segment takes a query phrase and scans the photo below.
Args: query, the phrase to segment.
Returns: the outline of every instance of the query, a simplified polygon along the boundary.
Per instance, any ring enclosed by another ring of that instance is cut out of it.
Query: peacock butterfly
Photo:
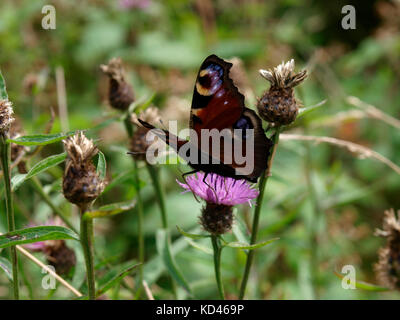
[[[181,157],[185,159],[194,170],[183,175],[201,171],[206,172],[205,178],[210,173],[215,173],[219,175],[236,179],[245,179],[251,182],[257,182],[258,178],[267,167],[267,161],[273,141],[266,137],[261,120],[254,111],[245,107],[244,97],[237,89],[229,75],[232,64],[214,55],[210,55],[203,62],[198,73],[193,94],[190,118],[190,127],[193,133],[189,140],[183,140],[166,130],[155,129],[151,131],[176,150]],[[150,130],[155,127],[139,119],[140,123],[146,128]]]

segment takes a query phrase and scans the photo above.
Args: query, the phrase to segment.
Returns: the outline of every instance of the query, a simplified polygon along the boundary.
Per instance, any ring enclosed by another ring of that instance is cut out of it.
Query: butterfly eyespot
[[[215,94],[221,87],[223,83],[222,78],[221,80],[223,74],[223,70],[220,66],[211,64],[207,68],[203,69],[199,72],[199,76],[196,84],[196,88],[199,94],[205,96],[209,96]]]
[[[246,139],[247,138],[247,134],[246,129],[254,129],[254,127],[250,119],[251,118],[249,118],[245,116],[240,117],[233,126],[234,129],[238,129],[242,130],[242,139]]]

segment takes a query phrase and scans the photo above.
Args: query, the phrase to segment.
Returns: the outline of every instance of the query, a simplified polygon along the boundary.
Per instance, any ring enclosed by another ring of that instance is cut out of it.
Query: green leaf
[[[79,237],[76,233],[69,229],[64,227],[58,226],[41,226],[35,227],[22,229],[7,233],[0,236],[0,248],[4,248],[16,245],[31,243],[48,240],[52,240],[73,239],[79,241]]]
[[[0,269],[2,269],[5,273],[7,277],[11,282],[13,281],[12,266],[10,261],[3,257],[0,257]]]
[[[66,154],[65,152],[60,154],[51,156],[44,159],[39,162],[33,167],[31,169],[27,174],[19,174],[13,177],[11,182],[13,191],[15,191],[22,183],[38,174],[47,170],[50,168],[55,166],[63,162],[66,158]]]
[[[361,281],[356,281],[355,285],[356,287],[356,288],[364,290],[369,291],[379,292],[390,291],[391,289],[384,287],[368,283]],[[344,277],[345,276],[336,271],[334,271],[334,273],[339,279],[343,279]]]
[[[195,242],[189,238],[185,238],[186,241],[193,247],[207,254],[212,255],[213,255],[213,250],[207,247],[202,245]]]
[[[130,106],[129,111],[127,115],[129,116],[133,111],[137,114],[140,114],[140,112],[144,111],[152,102],[154,99],[156,95],[155,91],[154,93],[152,93],[150,97],[146,98],[145,97],[142,101],[138,101],[138,103],[134,103]]]
[[[222,246],[226,247],[225,246],[233,248],[245,249],[250,250],[256,249],[267,245],[279,239],[280,238],[274,238],[267,241],[251,245],[247,243],[239,242],[232,242],[226,243]]]
[[[100,179],[104,180],[104,179],[106,175],[106,160],[104,154],[100,151],[99,150],[98,156],[97,171],[98,176],[99,174]]]
[[[130,169],[125,171],[124,171],[117,175],[118,176],[112,177],[112,178],[111,182],[106,186],[103,192],[103,194],[109,191],[115,187],[123,184],[128,181],[128,182],[133,184],[133,174],[135,170],[136,169]],[[145,186],[145,182],[143,181],[139,181],[141,182],[141,186]]]
[[[6,84],[3,76],[0,70],[0,99],[5,100],[9,99],[8,98],[8,96],[6,88]]]
[[[185,231],[178,226],[176,226],[177,230],[184,236],[188,238],[195,239],[206,238],[211,236],[209,235],[193,234],[185,232]]]
[[[158,229],[156,233],[156,242],[158,254],[160,255],[163,262],[166,268],[175,281],[191,294],[191,291],[189,285],[184,278],[182,272],[178,268],[175,262],[171,253],[170,246],[170,238],[168,230],[164,229]]]
[[[116,275],[112,277],[96,292],[96,297],[97,297],[105,293],[111,288],[118,283],[125,277],[134,269],[142,263],[136,263],[125,268]]]
[[[147,261],[143,267],[143,271],[144,281],[145,279],[149,286],[156,282],[163,273],[165,269],[165,267],[163,263],[160,255],[156,255]],[[186,238],[182,236],[175,240],[170,247],[172,255],[176,255],[186,249],[189,245]],[[201,232],[200,226],[196,226],[191,232]]]
[[[324,100],[312,106],[303,108],[300,108],[298,113],[297,118],[303,117],[304,116],[312,111],[313,111],[318,108],[325,104],[327,101],[327,99]]]
[[[69,133],[45,134],[29,135],[23,136],[13,139],[8,139],[8,142],[14,143],[14,144],[27,146],[38,145],[45,145],[54,143],[62,140],[75,133],[76,132],[67,132]]]
[[[100,218],[112,216],[131,209],[135,206],[136,202],[136,200],[132,200],[134,201],[129,201],[111,204],[103,206],[98,209],[93,211],[89,211],[84,214],[84,219],[87,219]]]

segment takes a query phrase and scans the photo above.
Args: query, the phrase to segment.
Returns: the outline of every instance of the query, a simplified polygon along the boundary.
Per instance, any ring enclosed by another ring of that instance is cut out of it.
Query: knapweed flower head
[[[220,176],[216,174],[208,174],[204,183],[203,181],[205,173],[200,172],[186,178],[186,183],[176,182],[186,190],[186,192],[191,191],[195,193],[199,197],[203,199],[207,202],[221,205],[232,206],[244,203],[252,204],[252,200],[258,196],[259,192],[258,190],[253,188],[245,179],[237,180],[232,178]]]
[[[251,205],[251,201],[258,196],[259,192],[255,189],[245,180],[236,180],[232,178],[220,176],[216,174],[208,174],[204,181],[204,173],[198,173],[187,178],[185,183],[178,182],[187,192],[191,191],[197,196],[206,201],[206,205],[203,207],[200,221],[205,230],[215,235],[223,234],[231,230],[233,222],[233,206],[244,203]]]
[[[4,134],[8,133],[8,131],[11,125],[14,120],[13,116],[13,111],[12,104],[9,100],[5,99],[6,100],[0,100],[0,134]]]
[[[96,199],[104,189],[105,185],[105,181],[100,178],[92,161],[92,159],[99,151],[92,141],[85,136],[83,132],[79,132],[63,141],[67,155],[66,166],[63,181],[63,193],[67,200],[77,205],[82,209],[88,204]]]
[[[146,152],[149,147],[152,143],[152,139],[147,140],[146,137],[148,130],[142,126],[138,120],[139,119],[149,123],[155,123],[160,121],[161,119],[158,108],[154,107],[148,107],[138,115],[134,113],[132,114],[130,119],[131,123],[135,126],[135,130],[132,137],[130,141],[130,150],[134,159],[137,160],[146,160]]]
[[[57,273],[63,275],[68,274],[72,267],[76,265],[76,257],[75,253],[72,249],[67,246],[65,240],[48,240],[22,245],[27,249],[34,252],[42,252],[46,257],[47,262],[54,267]],[[63,226],[62,221],[58,217],[54,218],[51,218],[41,225],[50,226]],[[28,227],[32,227],[37,226],[29,223]]]
[[[269,122],[279,126],[282,125],[287,125],[291,123],[295,120],[298,113],[298,104],[294,96],[293,88],[301,83],[307,76],[307,71],[305,70],[298,73],[294,73],[295,64],[293,59],[285,63],[284,62],[273,69],[267,70],[262,69],[259,71],[262,77],[269,81],[271,85],[269,90],[264,93],[262,97],[258,100],[257,107],[260,117]]]
[[[134,94],[131,85],[126,82],[121,58],[112,58],[107,65],[101,65],[100,68],[110,79],[109,86],[109,95],[108,97],[110,105],[114,108],[123,111],[128,109],[131,104],[134,100]]]
[[[385,211],[384,215],[383,230],[377,229],[375,233],[376,235],[381,236],[387,239],[387,242],[385,246],[379,249],[378,254],[379,258],[379,262],[375,265],[375,269],[379,282],[392,289],[400,290],[400,211],[397,212],[397,217],[394,209]]]

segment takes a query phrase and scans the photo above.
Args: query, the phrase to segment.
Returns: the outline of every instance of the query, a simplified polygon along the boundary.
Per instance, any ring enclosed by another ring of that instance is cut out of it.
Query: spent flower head
[[[298,104],[294,96],[293,88],[301,83],[307,76],[307,71],[305,70],[298,73],[294,73],[295,64],[293,59],[285,63],[285,62],[272,69],[266,70],[262,69],[259,71],[262,77],[269,81],[271,85],[269,90],[264,93],[262,97],[258,100],[257,107],[260,117],[269,122],[273,123],[278,126],[283,125],[287,125],[291,123],[295,120],[298,113]]]
[[[83,132],[79,132],[63,141],[65,149],[67,153],[67,158],[63,181],[63,192],[65,197],[72,203],[78,205],[81,209],[85,209],[86,206],[97,198],[105,188],[105,182],[100,178],[92,161],[92,159],[99,151],[92,141],[85,136]]]
[[[63,275],[68,274],[72,267],[76,265],[76,256],[74,250],[68,247],[65,240],[48,240],[22,245],[27,249],[34,252],[42,252],[46,257],[47,262],[54,267],[57,273]],[[57,217],[48,219],[43,225],[46,226],[64,226],[61,220]],[[29,224],[28,227],[38,226],[33,224]]]
[[[131,116],[130,120],[132,124],[136,127],[132,137],[130,140],[130,150],[134,159],[137,160],[141,160],[146,161],[146,152],[152,143],[151,138],[149,142],[146,138],[146,136],[149,131],[141,125],[138,119],[142,120],[149,123],[154,123],[160,121],[161,119],[158,108],[154,107],[148,107],[137,116],[134,112]]]
[[[236,180],[232,178],[220,176],[216,174],[208,174],[204,181],[205,173],[198,173],[187,178],[186,183],[176,182],[186,190],[186,192],[191,191],[197,196],[205,200],[207,204],[202,208],[202,213],[200,217],[200,221],[205,230],[216,235],[225,233],[231,230],[233,222],[233,206],[244,203],[251,205],[251,201],[258,196],[259,191],[255,189],[245,180]]]
[[[113,108],[123,111],[128,109],[131,104],[134,100],[134,94],[131,85],[126,82],[121,58],[112,58],[107,65],[101,65],[100,68],[110,79],[109,86],[109,96],[108,96],[110,104]]]
[[[384,215],[383,230],[377,229],[374,235],[385,237],[387,240],[385,247],[380,248],[378,252],[379,260],[377,264],[375,264],[375,271],[376,271],[378,280],[384,285],[392,289],[400,290],[400,211],[397,212],[397,217],[394,209],[385,211]]]

